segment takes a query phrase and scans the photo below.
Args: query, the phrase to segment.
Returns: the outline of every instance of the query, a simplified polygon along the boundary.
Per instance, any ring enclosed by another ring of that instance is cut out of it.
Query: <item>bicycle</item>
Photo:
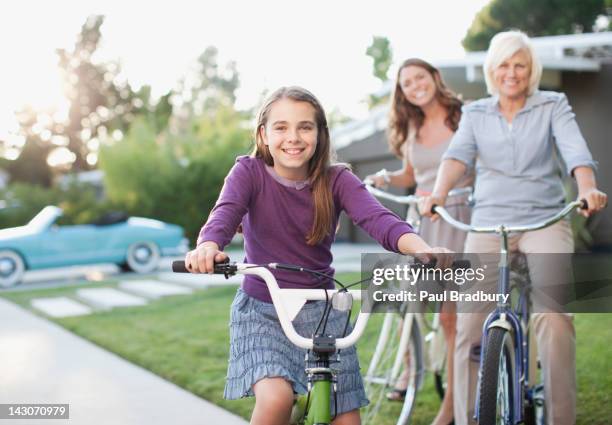
[[[388,391],[395,388],[403,367],[406,363],[409,369],[407,386],[401,411],[397,420],[397,425],[404,425],[408,423],[415,407],[417,394],[423,385],[426,372],[432,372],[434,379],[434,385],[440,400],[444,398],[446,379],[445,373],[447,352],[445,338],[439,322],[439,312],[432,315],[407,310],[400,313],[392,312],[385,313],[382,326],[377,340],[376,347],[364,379],[366,386],[366,393],[372,402],[365,410],[363,424],[375,424],[379,422],[379,418],[386,413],[382,408]],[[367,190],[377,198],[389,200],[402,205],[416,206],[421,197],[413,195],[398,196],[373,187],[369,181],[365,181]],[[471,194],[472,188],[460,188],[450,192],[449,197],[461,198]],[[411,220],[407,216],[407,221],[417,230],[421,222]]]
[[[498,302],[494,311],[489,314],[484,322],[480,356],[479,381],[476,398],[475,416],[480,425],[529,423],[546,424],[546,413],[544,407],[544,387],[537,382],[537,357],[532,332],[529,332],[531,302],[529,289],[524,284],[513,306],[510,296]],[[588,209],[586,200],[578,200],[568,204],[554,216],[542,222],[526,226],[504,226],[476,227],[457,221],[442,206],[433,206],[431,210],[451,225],[466,232],[485,233],[495,233],[500,235],[500,256],[497,294],[509,295],[512,289],[510,282],[510,258],[508,250],[508,233],[533,231],[547,227],[561,220],[577,208]]]
[[[330,424],[333,418],[330,402],[335,386],[337,372],[331,366],[340,350],[347,348],[355,344],[363,334],[371,313],[360,311],[351,332],[346,336],[350,319],[353,300],[361,300],[362,290],[349,290],[348,288],[369,280],[365,279],[348,285],[344,285],[331,276],[294,265],[274,263],[260,265],[223,262],[214,265],[214,274],[224,274],[228,278],[237,274],[252,274],[260,277],[267,284],[282,329],[289,340],[298,347],[307,350],[305,371],[308,379],[308,393],[296,397],[291,415],[291,425],[319,425]],[[342,287],[340,290],[322,289],[280,289],[271,270],[275,269],[309,273],[332,279]],[[292,322],[306,302],[326,300],[323,316],[312,338],[303,337],[296,332]],[[324,333],[326,320],[330,315],[325,313],[332,308],[348,313],[343,337],[337,338]],[[172,268],[173,272],[188,273],[184,261],[173,261]]]

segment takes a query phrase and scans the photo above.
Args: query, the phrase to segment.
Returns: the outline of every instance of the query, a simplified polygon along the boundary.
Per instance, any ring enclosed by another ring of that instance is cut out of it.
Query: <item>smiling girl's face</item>
[[[302,181],[308,179],[308,172],[309,162],[316,150],[318,133],[314,107],[308,102],[297,101],[287,98],[282,98],[272,104],[269,113],[266,125],[259,129],[264,144],[268,146],[270,154],[274,161],[274,170],[279,176],[296,181]]]

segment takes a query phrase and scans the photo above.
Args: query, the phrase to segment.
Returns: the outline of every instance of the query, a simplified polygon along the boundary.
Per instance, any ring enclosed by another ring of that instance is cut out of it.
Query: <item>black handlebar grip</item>
[[[432,214],[436,214],[436,213],[435,209],[439,206],[437,204],[433,204],[430,211]]]
[[[190,273],[185,264],[184,260],[172,261],[172,271],[176,273]],[[226,266],[229,262],[229,258],[226,257],[222,262],[215,263],[214,268],[214,273],[219,274],[224,274],[227,270]]]
[[[184,260],[180,260],[176,261],[172,261],[172,271],[176,273],[189,273],[189,271],[186,267],[185,262]]]
[[[214,263],[214,269],[213,273],[216,274],[225,274],[228,270],[227,266],[229,263],[229,257],[226,257],[223,261]]]
[[[457,269],[467,269],[471,268],[471,264],[470,260],[464,260],[457,260],[453,261],[452,268]]]
[[[461,259],[463,260],[454,260],[451,266],[451,268],[456,269],[460,269],[458,268],[464,269],[471,268],[471,263],[469,260],[465,260]],[[417,264],[421,264],[424,268],[435,268],[437,261],[434,259],[430,260],[428,263],[424,263],[417,259],[415,259],[415,263]]]
[[[583,199],[580,200],[581,204],[580,209],[584,210],[588,210],[588,204],[587,200],[583,198]]]

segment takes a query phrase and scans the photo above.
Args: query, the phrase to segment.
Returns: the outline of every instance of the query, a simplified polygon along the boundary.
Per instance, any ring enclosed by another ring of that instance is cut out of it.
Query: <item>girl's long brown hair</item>
[[[398,70],[391,105],[387,132],[390,147],[393,153],[399,157],[403,157],[402,146],[406,141],[410,130],[412,130],[416,136],[424,121],[424,114],[421,109],[407,101],[401,87],[400,76],[401,71],[408,66],[417,66],[422,68],[429,72],[435,82],[436,90],[436,99],[447,109],[447,116],[445,120],[446,126],[456,132],[460,118],[462,102],[444,83],[437,68],[422,59],[412,58],[404,61]]]
[[[312,93],[300,87],[293,86],[289,87],[282,87],[270,95],[266,100],[259,111],[255,133],[255,146],[251,154],[252,157],[262,158],[267,165],[273,166],[274,162],[268,147],[264,142],[260,131],[266,126],[271,108],[276,101],[286,98],[299,102],[306,102],[313,106],[315,113],[315,120],[317,127],[317,143],[315,152],[308,165],[308,176],[312,190],[314,207],[314,222],[310,231],[305,237],[308,245],[315,245],[321,242],[331,231],[334,208],[332,195],[329,183],[329,171],[332,159],[331,146],[328,126],[324,110],[320,103]]]

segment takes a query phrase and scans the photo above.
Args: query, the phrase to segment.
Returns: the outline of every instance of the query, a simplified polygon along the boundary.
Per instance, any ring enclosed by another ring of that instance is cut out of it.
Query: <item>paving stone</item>
[[[112,288],[90,288],[88,289],[81,289],[77,290],[77,297],[92,306],[102,309],[110,309],[116,307],[141,306],[147,304],[147,299],[140,297]]]
[[[99,281],[104,280],[110,276],[118,274],[119,270],[118,266],[111,264],[95,264],[97,265],[75,266],[28,271],[24,276],[23,282],[28,284],[39,283],[46,283],[50,281],[61,281],[80,280],[85,279],[91,281]]]
[[[31,300],[32,307],[51,317],[64,317],[84,315],[90,314],[92,310],[89,306],[85,305],[67,297],[52,297],[48,298],[36,298]]]
[[[123,281],[119,283],[119,287],[124,290],[135,294],[154,299],[174,295],[185,295],[190,294],[194,291],[191,288],[184,286],[152,280],[133,280],[129,281]]]

